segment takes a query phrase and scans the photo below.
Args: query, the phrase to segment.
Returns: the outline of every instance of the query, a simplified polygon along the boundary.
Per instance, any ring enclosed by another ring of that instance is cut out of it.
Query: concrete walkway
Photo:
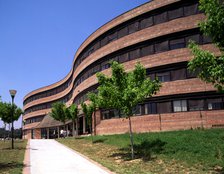
[[[30,140],[29,148],[30,150],[30,173],[33,174],[108,174],[113,172],[106,171],[106,169],[100,166],[95,164],[86,158],[83,157],[76,152],[70,149],[54,140]]]

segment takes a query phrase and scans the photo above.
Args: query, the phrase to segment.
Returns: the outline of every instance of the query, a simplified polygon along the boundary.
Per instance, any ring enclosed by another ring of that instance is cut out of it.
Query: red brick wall
[[[34,139],[41,139],[41,129],[34,129],[35,133]]]
[[[215,110],[211,111],[204,111],[184,112],[164,114],[160,114],[161,118],[161,123],[159,118],[159,114],[151,115],[137,116],[131,117],[133,133],[134,132],[136,133],[145,132],[165,131],[178,130],[192,129],[199,128],[210,128],[213,126],[219,126],[223,125],[224,127],[224,110],[214,111]],[[113,118],[115,119],[102,120],[97,124],[96,129],[96,134],[100,135],[105,134],[116,134],[125,133],[129,132],[129,128],[128,119],[122,118]],[[99,115],[97,115],[99,120]]]
[[[31,139],[31,130],[23,130],[23,139]]]

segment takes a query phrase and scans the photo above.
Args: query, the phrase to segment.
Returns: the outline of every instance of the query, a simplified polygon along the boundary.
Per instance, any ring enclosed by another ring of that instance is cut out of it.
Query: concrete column
[[[47,129],[47,139],[49,139],[49,128],[45,128]]]
[[[66,135],[68,138],[68,123],[66,126]]]
[[[60,134],[59,125],[57,128],[58,134],[58,138],[60,138]]]
[[[85,116],[83,116],[83,135],[86,131],[86,123]]]

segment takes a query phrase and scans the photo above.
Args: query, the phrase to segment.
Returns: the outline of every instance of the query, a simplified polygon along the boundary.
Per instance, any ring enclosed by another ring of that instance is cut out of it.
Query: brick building
[[[96,91],[98,85],[96,77],[96,72],[102,72],[106,74],[110,74],[110,68],[109,61],[115,60],[123,64],[126,70],[129,71],[133,69],[136,62],[141,62],[147,70],[147,74],[152,80],[157,76],[162,83],[162,88],[156,95],[137,106],[135,116],[132,118],[133,132],[165,131],[196,128],[200,127],[207,128],[224,126],[224,95],[217,92],[211,84],[207,84],[199,79],[193,74],[187,70],[187,62],[193,57],[187,47],[189,40],[193,40],[206,49],[214,52],[219,55],[219,51],[211,44],[211,40],[200,32],[198,22],[205,18],[204,14],[198,10],[198,0],[153,0],[129,11],[113,19],[98,29],[84,41],[75,54],[73,64],[71,70],[65,78],[54,84],[36,90],[31,92],[24,97],[24,114],[23,119],[25,123],[23,127],[24,138],[51,138],[53,134],[58,133],[60,124],[47,115],[51,110],[52,104],[57,101],[64,102],[68,106],[75,102],[78,106],[82,102],[87,100],[87,93],[90,91]],[[96,134],[106,134],[123,133],[128,132],[128,124],[126,119],[121,117],[121,114],[115,110],[106,110],[102,109],[96,113]],[[80,113],[78,127],[79,134],[86,133],[88,130],[84,116]],[[70,129],[70,122],[68,121],[68,129]]]

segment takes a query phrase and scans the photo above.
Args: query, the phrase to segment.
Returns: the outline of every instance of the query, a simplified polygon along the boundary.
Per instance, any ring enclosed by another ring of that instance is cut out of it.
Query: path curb
[[[27,143],[25,153],[23,164],[24,164],[23,170],[23,174],[31,174],[30,169],[31,171],[30,162],[30,140],[28,140]]]

